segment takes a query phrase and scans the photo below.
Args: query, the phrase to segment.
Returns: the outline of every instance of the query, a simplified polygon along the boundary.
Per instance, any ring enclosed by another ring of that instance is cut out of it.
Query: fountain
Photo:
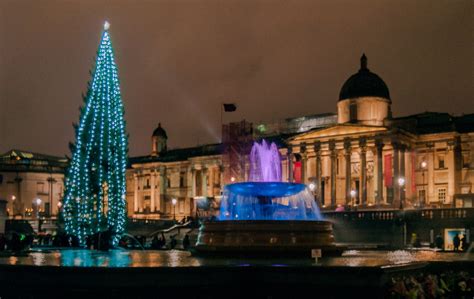
[[[224,187],[223,196],[221,200],[220,211],[217,221],[204,222],[200,229],[195,251],[199,254],[270,255],[288,255],[303,254],[309,256],[312,249],[321,249],[325,255],[342,253],[343,248],[335,246],[332,231],[332,223],[324,220],[310,190],[303,184],[282,182],[281,159],[277,146],[273,143],[269,144],[263,139],[261,143],[255,142],[249,156],[250,164],[249,181],[230,184]]]

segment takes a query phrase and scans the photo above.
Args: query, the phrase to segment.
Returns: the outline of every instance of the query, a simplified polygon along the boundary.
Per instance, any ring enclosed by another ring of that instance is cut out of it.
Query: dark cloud
[[[16,148],[61,155],[68,153],[67,144],[73,137],[72,122],[78,122],[78,110],[89,76],[104,20],[109,20],[121,81],[132,155],[147,154],[150,150],[150,136],[159,121],[168,132],[170,147],[178,147],[218,141],[220,133],[220,103],[230,101],[238,103],[238,111],[225,115],[224,121],[247,119],[253,121],[271,121],[293,116],[335,111],[339,90],[346,79],[357,70],[361,53],[366,51],[370,69],[381,76],[390,87],[395,116],[426,111],[444,111],[456,114],[474,112],[473,91],[473,19],[472,1],[279,1],[275,0],[183,1],[10,1],[0,0],[0,151]]]

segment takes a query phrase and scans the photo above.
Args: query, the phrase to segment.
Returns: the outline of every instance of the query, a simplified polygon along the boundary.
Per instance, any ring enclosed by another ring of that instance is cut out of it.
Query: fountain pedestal
[[[242,220],[238,221],[226,221],[204,222],[200,229],[195,251],[201,255],[223,255],[246,256],[280,256],[284,257],[291,256],[304,256],[311,257],[311,249],[322,249],[323,256],[334,255],[340,255],[345,248],[335,245],[332,230],[332,223],[327,221],[301,221],[297,220],[293,221],[261,220]]]

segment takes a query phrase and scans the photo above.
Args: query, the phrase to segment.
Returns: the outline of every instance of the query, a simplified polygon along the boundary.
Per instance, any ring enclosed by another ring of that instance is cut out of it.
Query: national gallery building
[[[324,209],[333,210],[344,207],[363,209],[405,209],[429,207],[472,207],[474,199],[474,114],[455,116],[444,113],[427,112],[403,117],[393,117],[391,110],[392,101],[388,87],[382,79],[368,69],[367,60],[364,54],[361,58],[359,71],[348,78],[342,86],[337,103],[337,112],[293,118],[278,123],[252,124],[245,121],[223,125],[223,143],[178,149],[167,149],[167,133],[160,123],[153,133],[150,155],[130,158],[130,167],[127,172],[127,199],[129,216],[142,219],[181,218],[198,214],[204,210],[217,207],[225,184],[232,182],[245,181],[248,177],[249,164],[248,159],[252,142],[264,138],[269,142],[275,142],[280,151],[284,181],[306,183],[312,190],[319,205]]]

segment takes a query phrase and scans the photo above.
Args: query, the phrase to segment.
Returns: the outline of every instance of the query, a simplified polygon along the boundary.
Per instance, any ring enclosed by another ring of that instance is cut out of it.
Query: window
[[[180,175],[180,185],[179,185],[181,188],[184,187],[184,175],[182,172]]]
[[[438,199],[439,201],[443,201],[443,203],[446,199],[446,188],[439,188],[438,191]]]
[[[445,165],[444,156],[438,156],[438,168],[440,169],[444,169],[445,167]]]
[[[462,167],[465,168],[469,168],[470,166],[470,159],[469,154],[463,154],[462,159]]]
[[[351,102],[349,106],[349,112],[350,122],[354,123],[357,122],[357,103],[355,102]]]
[[[148,177],[146,180],[146,186],[145,184],[144,189],[150,189],[151,185],[150,187],[150,180]]]
[[[170,178],[168,177],[166,177],[167,187],[170,188],[171,186]]]

